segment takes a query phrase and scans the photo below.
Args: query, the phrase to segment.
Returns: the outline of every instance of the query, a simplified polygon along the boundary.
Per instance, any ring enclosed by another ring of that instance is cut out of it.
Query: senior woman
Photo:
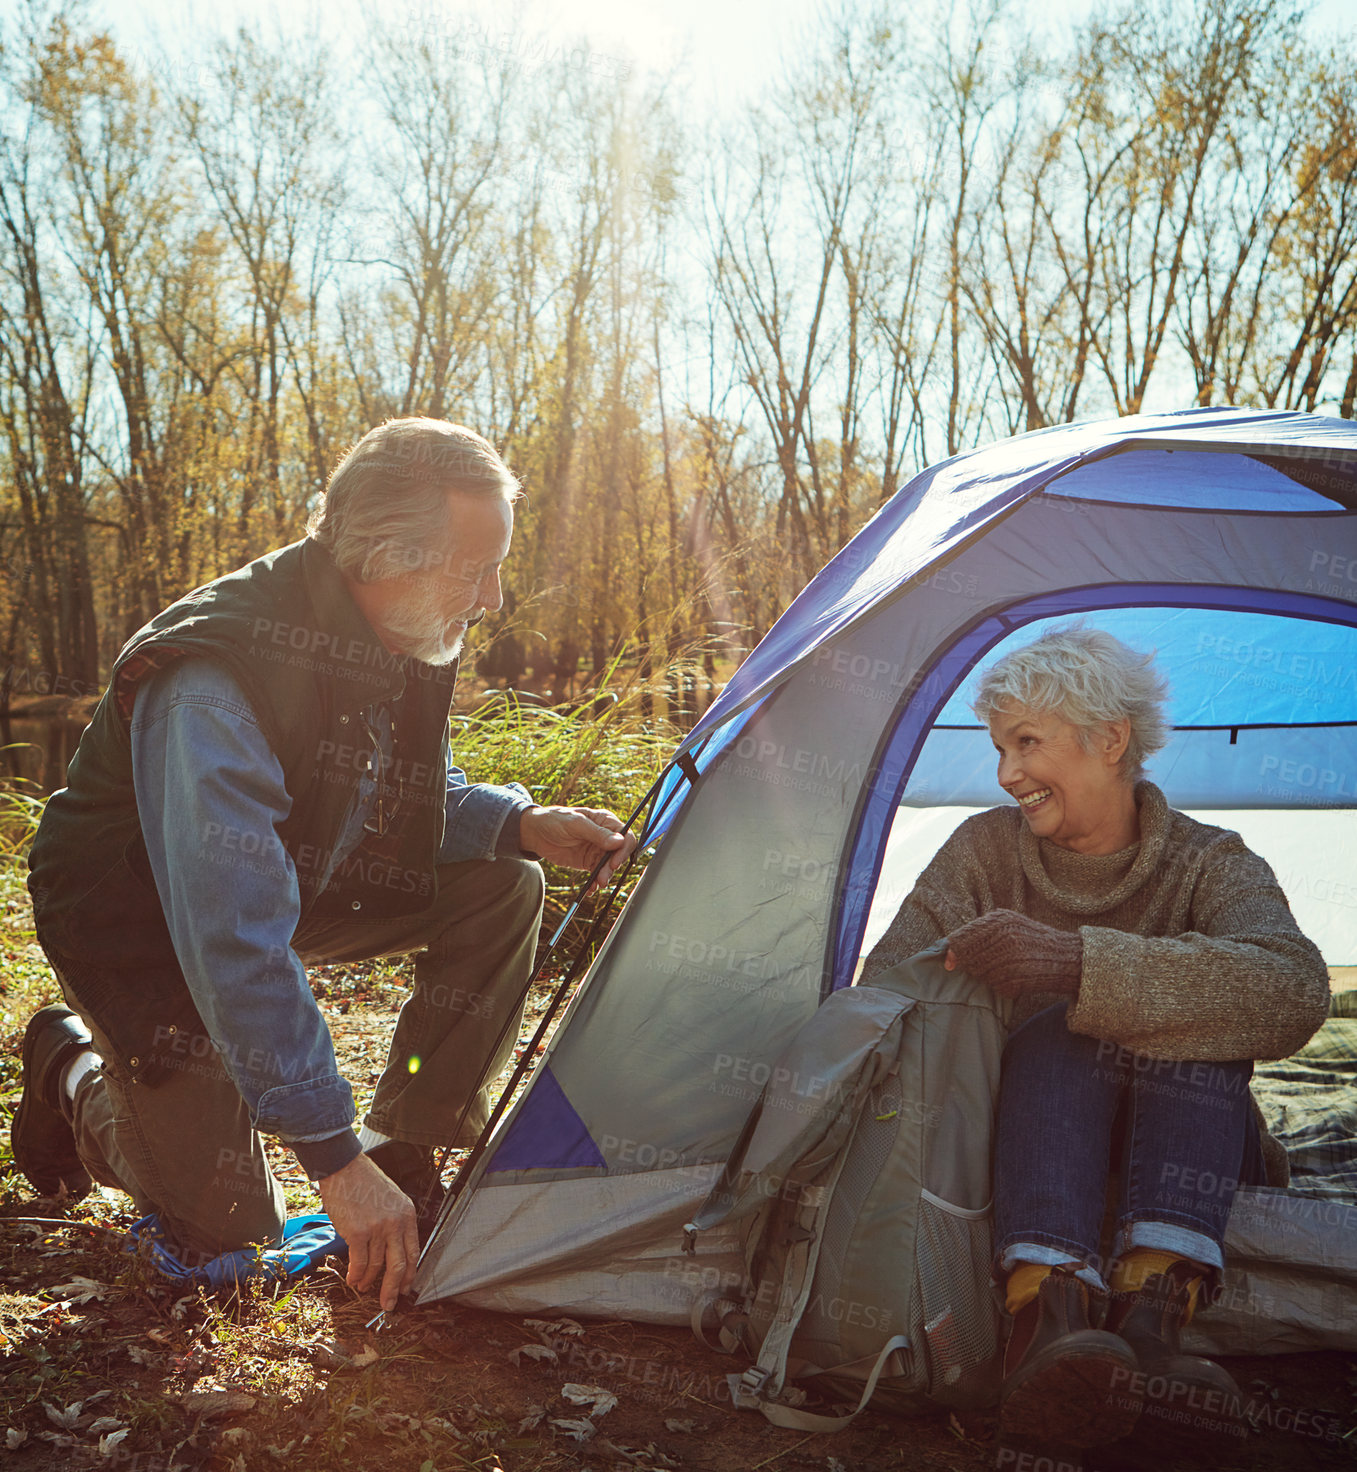
[[[1104,632],[1077,624],[1057,629],[998,661],[982,678],[975,706],[998,751],[998,784],[1016,801],[964,821],[927,866],[864,970],[864,980],[946,936],[948,968],[961,967],[1015,1002],[998,1103],[995,1139],[995,1268],[1011,1319],[1000,1404],[1000,1434],[1086,1447],[1120,1439],[1143,1417],[1158,1431],[1183,1422],[1214,1432],[1240,1429],[1238,1391],[1222,1367],[1180,1352],[1177,1333],[1222,1273],[1225,1224],[1236,1184],[1286,1184],[1285,1152],[1263,1130],[1248,1087],[1254,1059],[1285,1057],[1310,1038],[1327,1013],[1329,979],[1317,948],[1299,931],[1270,867],[1236,835],[1171,811],[1159,789],[1143,779],[1143,760],[1166,742],[1165,685],[1146,657]],[[1114,1159],[1121,1175],[1114,1238],[1106,1256],[1101,1241],[1109,1172]]]

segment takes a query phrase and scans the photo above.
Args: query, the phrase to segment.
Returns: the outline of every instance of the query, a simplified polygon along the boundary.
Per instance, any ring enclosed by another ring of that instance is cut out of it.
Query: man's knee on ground
[[[256,1245],[275,1246],[280,1242],[286,1219],[286,1207],[272,1175],[266,1169],[263,1179],[254,1178],[237,1189],[234,1194],[228,1189],[213,1193],[213,1199],[200,1211],[188,1203],[179,1203],[179,1210],[162,1213],[169,1247],[187,1267],[196,1268],[220,1255]]]

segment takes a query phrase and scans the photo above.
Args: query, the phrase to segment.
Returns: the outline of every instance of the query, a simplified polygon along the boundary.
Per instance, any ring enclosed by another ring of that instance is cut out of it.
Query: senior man
[[[24,1038],[24,1092],[11,1131],[15,1161],[41,1192],[88,1190],[91,1178],[129,1192],[140,1211],[158,1211],[172,1246],[196,1259],[279,1237],[286,1213],[259,1132],[285,1141],[312,1180],[350,1251],[349,1283],[364,1290],[381,1278],[380,1301],[388,1310],[412,1280],[419,1247],[414,1201],[436,1190],[433,1146],[470,1143],[489,1115],[489,1088],[512,1052],[544,892],[537,857],[610,875],[635,846],[611,812],[537,806],[523,787],[471,784],[451,762],[448,717],[464,632],[501,603],[500,567],[509,550],[518,481],[480,435],[440,420],[396,419],[366,434],[336,468],[307,536],[183,597],[130,639],[33,844],[30,882],[39,936],[70,1006],[43,1008]],[[357,960],[418,950],[412,986],[362,1130],[303,965]]]

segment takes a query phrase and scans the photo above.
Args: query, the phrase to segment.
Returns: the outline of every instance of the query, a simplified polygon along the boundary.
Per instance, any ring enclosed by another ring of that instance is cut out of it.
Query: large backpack
[[[730,1377],[735,1404],[760,1410],[777,1424],[819,1431],[843,1426],[872,1398],[892,1409],[919,1410],[930,1402],[955,1407],[988,1406],[998,1391],[999,1315],[991,1286],[991,1133],[1009,1005],[964,972],[945,970],[942,943],[859,985],[833,992],[778,1058],[716,1185],[688,1226],[685,1247],[693,1251],[697,1232],[743,1222],[747,1275],[741,1300],[709,1294],[694,1305],[694,1328],[707,1343],[706,1325],[715,1314],[721,1350],[755,1357],[745,1374]],[[814,1415],[795,1408],[805,1395],[786,1381],[812,1376],[825,1388],[849,1392],[859,1404],[846,1415]]]

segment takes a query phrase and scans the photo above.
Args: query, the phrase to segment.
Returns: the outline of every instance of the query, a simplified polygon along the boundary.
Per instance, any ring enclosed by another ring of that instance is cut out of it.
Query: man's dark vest
[[[50,798],[33,845],[29,881],[40,940],[69,991],[109,1037],[131,1073],[152,1082],[172,1035],[186,1027],[203,1031],[180,971],[148,861],[134,794],[129,723],[139,681],[180,657],[207,657],[222,663],[240,684],[282,768],[292,808],[276,833],[208,832],[194,834],[199,860],[220,866],[222,905],[232,904],[231,868],[279,841],[293,858],[300,886],[302,919],[338,917],[383,919],[426,909],[432,902],[444,820],[448,719],[456,670],[398,659],[380,643],[324,548],[307,539],[259,559],[181,598],[132,637],[122,652],[68,771],[67,786]],[[381,769],[379,804],[391,823],[382,837],[367,837],[321,888],[360,777],[370,772],[375,742],[363,712],[379,701],[391,711],[395,750]]]

